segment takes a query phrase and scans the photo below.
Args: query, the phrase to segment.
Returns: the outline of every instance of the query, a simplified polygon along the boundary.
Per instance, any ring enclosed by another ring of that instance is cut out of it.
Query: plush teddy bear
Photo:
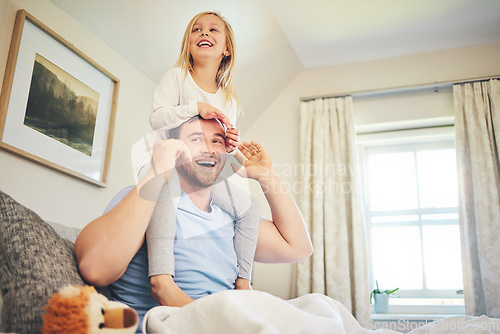
[[[118,334],[135,333],[138,323],[138,316],[136,311],[122,303],[110,301],[104,296],[96,291],[94,287],[90,286],[65,286],[53,295],[45,307],[46,312],[43,317],[43,321],[42,334],[60,334],[64,333],[81,334],[107,333],[112,334],[116,333]]]

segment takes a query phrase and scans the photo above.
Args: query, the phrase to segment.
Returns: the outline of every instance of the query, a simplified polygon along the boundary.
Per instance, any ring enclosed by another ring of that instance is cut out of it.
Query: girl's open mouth
[[[213,45],[213,44],[206,40],[203,40],[201,41],[197,44],[199,48],[200,47],[212,47]]]

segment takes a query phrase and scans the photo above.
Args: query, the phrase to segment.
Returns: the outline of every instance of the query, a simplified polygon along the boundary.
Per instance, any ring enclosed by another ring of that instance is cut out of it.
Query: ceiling
[[[304,68],[314,68],[447,49],[500,42],[500,1],[495,0],[316,0],[190,0],[181,2],[177,0],[85,0],[81,1],[49,0],[106,42],[155,81],[159,81],[162,75],[176,60],[185,26],[194,14],[206,10],[217,10],[230,21],[236,33],[239,55],[242,63],[254,63],[250,59],[271,43],[289,43]]]
[[[283,6],[284,1],[276,0],[267,0],[273,13],[305,68],[321,67],[433,51],[500,42],[500,1],[496,0],[333,0],[288,1],[289,5]]]
[[[261,101],[252,107],[260,110],[267,107],[275,96],[302,70],[321,67],[484,44],[500,43],[500,0],[269,0],[149,0],[145,1],[129,0],[49,0],[105,42],[154,81],[158,82],[166,71],[175,63],[179,53],[181,40],[187,23],[196,13],[207,10],[216,10],[228,19],[234,29],[237,43],[238,75],[237,87],[244,106],[244,100]]]

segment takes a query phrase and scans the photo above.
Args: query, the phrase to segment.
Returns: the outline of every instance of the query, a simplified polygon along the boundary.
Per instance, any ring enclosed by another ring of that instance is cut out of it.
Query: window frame
[[[358,134],[358,146],[364,189],[367,189],[367,159],[369,154],[379,153],[413,152],[429,149],[433,150],[455,148],[454,135],[454,126],[449,126],[437,128],[428,128],[390,131],[377,133]],[[364,200],[363,211],[368,240],[367,241],[369,251],[372,255],[372,217],[382,216],[386,213],[406,215],[410,214],[418,217],[416,221],[406,222],[404,226],[417,225],[420,231],[420,241],[422,244],[422,227],[428,225],[440,226],[445,225],[458,225],[458,219],[453,219],[436,221],[422,220],[422,214],[446,213],[458,213],[458,207],[444,208],[433,208],[405,210],[384,211],[372,212],[369,207],[369,191],[363,191]],[[465,305],[391,305],[391,313],[418,314],[465,314]],[[402,298],[444,298],[463,299],[463,289],[427,289],[426,284],[425,271],[422,271],[423,289],[399,290],[396,294]],[[373,259],[370,255],[368,259],[370,284],[372,290],[375,284]],[[377,223],[377,226],[403,226],[403,223],[391,222]],[[421,255],[423,260],[424,248],[421,246]],[[422,263],[422,270],[425,270]]]

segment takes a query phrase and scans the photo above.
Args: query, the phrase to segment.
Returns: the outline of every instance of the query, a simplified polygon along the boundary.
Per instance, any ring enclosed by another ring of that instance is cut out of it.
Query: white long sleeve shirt
[[[199,114],[197,104],[199,102],[204,102],[209,104],[223,112],[228,118],[231,124],[235,125],[238,112],[238,105],[233,99],[232,103],[226,103],[226,96],[224,91],[220,89],[214,94],[209,93],[200,88],[194,81],[189,72],[186,77],[184,70],[179,67],[173,67],[163,77],[155,91],[153,105],[153,110],[150,116],[150,124],[154,131],[165,127],[169,129],[177,127],[190,118]]]

